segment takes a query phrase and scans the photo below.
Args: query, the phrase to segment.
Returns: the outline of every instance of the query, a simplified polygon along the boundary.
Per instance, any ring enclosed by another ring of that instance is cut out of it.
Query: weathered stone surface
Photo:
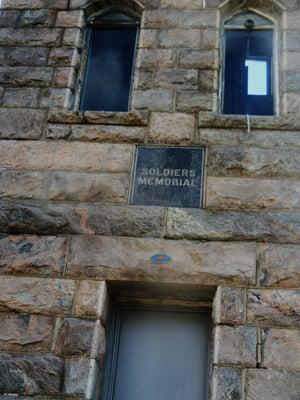
[[[226,367],[214,367],[213,372],[211,390],[211,398],[214,400],[242,400],[242,370],[234,368]]]
[[[69,46],[82,47],[83,42],[82,33],[81,29],[77,28],[65,28],[64,31],[62,44],[65,46]]]
[[[72,396],[79,395],[77,396],[83,395],[86,400],[92,399],[95,384],[101,377],[98,364],[96,360],[92,359],[80,358],[73,358],[71,359],[67,359],[65,363],[65,376],[63,390],[63,394],[66,395]]]
[[[41,352],[45,352],[49,351],[50,342],[54,327],[54,318],[46,316],[21,314],[10,314],[2,313],[0,317],[1,321],[0,328],[0,351],[14,351]]]
[[[2,101],[3,107],[21,107],[36,108],[38,104],[39,92],[39,88],[6,88]]]
[[[48,27],[52,26],[55,18],[55,11],[53,10],[45,9],[41,9],[39,10],[28,10],[23,12],[18,19],[17,22],[15,26],[18,27]],[[8,27],[13,26],[9,24],[5,26]]]
[[[73,93],[70,88],[45,88],[41,90],[40,108],[47,108],[58,109],[72,107],[74,99],[74,97]]]
[[[142,23],[144,28],[158,29],[162,29],[175,28],[178,26],[179,15],[180,15],[179,11],[175,10],[169,10],[159,9],[157,10],[145,10],[143,14],[143,21]]]
[[[198,11],[185,9],[187,10],[180,12],[177,27],[188,29],[193,28],[205,29],[210,28],[217,28],[218,22],[219,24],[218,17],[218,11],[216,10],[203,9]]]
[[[168,68],[176,66],[176,50],[170,49],[145,49],[141,48],[138,52],[137,61],[137,68],[145,68],[149,69],[164,68]]]
[[[50,52],[49,59],[49,65],[52,66],[67,66],[78,67],[80,63],[80,58],[78,50],[75,48],[63,47],[59,47],[57,48],[52,48]]]
[[[96,317],[101,319],[104,323],[106,319],[107,308],[107,304],[108,300],[107,295],[106,285],[104,281],[80,280],[77,287],[74,301],[73,312],[74,315],[80,317]]]
[[[150,89],[148,90],[135,90],[133,93],[132,103],[132,107],[138,109],[148,109],[152,111],[173,111],[173,91],[169,90]]]
[[[0,356],[0,370],[1,374],[0,385],[0,393],[17,393],[27,395],[41,394],[46,395],[58,395],[60,391],[60,383],[63,366],[62,360],[56,357],[49,355],[42,356],[32,355],[15,355],[2,353]]]
[[[218,30],[216,29],[204,29],[202,30],[201,31],[201,49],[205,50],[209,50],[218,49],[219,47],[219,39],[220,35]]]
[[[42,133],[42,129],[43,123],[45,116],[45,112],[41,110],[18,109],[18,111],[11,109],[0,108],[0,138],[7,139],[36,139],[41,137]],[[2,149],[2,142],[1,147]]]
[[[266,209],[300,209],[300,181],[288,179],[274,179],[232,178],[216,178],[208,176],[207,181],[207,199],[206,206],[209,207],[223,209]]]
[[[170,143],[182,143],[191,142],[194,136],[195,118],[192,114],[178,113],[152,113],[150,120],[150,129],[149,133],[148,138],[151,142]]]
[[[104,203],[111,202],[109,203],[127,204],[129,181],[129,176],[126,174],[110,174],[67,172],[53,172],[50,177],[49,185],[47,191],[47,198],[50,200],[58,200],[62,201],[66,200],[77,201],[95,201]]]
[[[61,29],[45,28],[39,30],[26,28],[27,29],[22,29],[2,28],[0,31],[0,45],[9,46],[56,46],[60,44],[62,31]]]
[[[232,129],[200,129],[200,144],[207,146],[211,145],[232,146],[239,146],[243,145],[247,146],[268,147],[292,146],[296,147],[300,147],[300,136],[298,132],[288,131],[272,131],[268,130],[262,131],[252,131],[248,133],[242,130]]]
[[[291,245],[263,245],[260,249],[260,282],[262,286],[295,287],[300,287],[300,270],[299,266],[300,252],[300,247]]]
[[[291,51],[299,51],[300,49],[300,32],[298,31],[283,31],[283,49]]]
[[[119,172],[130,172],[133,153],[133,146],[122,144],[118,145],[112,144],[64,142],[28,141],[24,142],[12,141],[2,141],[0,149],[0,168],[34,170],[63,170],[84,171]]]
[[[55,21],[55,26],[60,27],[68,27],[66,28],[75,27],[75,28],[82,27],[84,24],[84,14],[82,10],[74,10],[72,11],[59,11],[57,14],[56,23]]]
[[[256,367],[256,357],[257,337],[256,328],[244,326],[237,327],[223,326],[218,326],[215,328],[214,341],[214,364],[223,364],[250,367]]]
[[[180,111],[195,112],[202,110],[212,110],[213,106],[213,98],[214,100],[213,94],[203,93],[199,91],[193,91],[188,90],[182,91],[177,92],[176,103],[176,110]]]
[[[162,8],[166,8],[185,9],[201,9],[203,5],[202,4],[202,0],[161,0],[161,4],[160,4]]]
[[[300,98],[299,94],[295,93],[287,93],[284,97],[284,104],[285,112],[289,114],[298,114],[299,116],[300,110]]]
[[[47,137],[55,139],[60,138],[67,138],[72,140],[95,141],[103,142],[107,141],[126,142],[143,142],[146,134],[146,128],[133,126],[133,127],[124,126],[108,125],[73,125],[69,126],[58,124],[53,124],[48,126],[48,130]]]
[[[270,148],[266,149],[250,147],[210,147],[208,150],[208,155],[207,174],[213,176],[234,176],[257,177],[274,177],[278,176],[295,177],[299,177],[300,169],[300,149],[291,147],[288,151],[282,148]]]
[[[218,287],[214,298],[213,309],[213,319],[216,324],[241,324],[245,323],[246,317],[246,291],[245,289],[226,287]]]
[[[300,368],[300,330],[291,330],[270,328],[262,331],[262,359],[261,366],[264,368],[283,368],[299,370]]]
[[[300,327],[300,290],[253,290],[248,290],[247,322],[263,326],[281,326]]]
[[[53,68],[43,67],[36,68],[28,67],[21,67],[0,67],[0,84],[7,84],[15,86],[27,86],[25,85],[34,86],[48,86],[51,84],[53,75]]]
[[[54,276],[60,274],[62,274],[65,262],[67,242],[66,238],[58,237],[19,236],[10,236],[2,235],[0,238],[0,274],[24,274],[48,276]]]
[[[62,356],[87,356],[90,358],[98,358],[100,354],[104,355],[105,347],[105,333],[104,329],[99,321],[84,320],[77,318],[66,318],[62,321],[54,346],[54,354]]]
[[[247,371],[246,378],[246,400],[287,400],[295,400],[299,397],[300,377],[300,372],[271,370],[267,369],[251,369]]]
[[[49,50],[48,48],[36,47],[2,47],[0,50],[0,59],[1,65],[20,66],[43,66],[47,64],[47,58]]]
[[[274,211],[263,212],[261,211],[216,211],[192,209],[175,209],[168,209],[166,237],[171,238],[180,238],[204,240],[245,240],[272,241],[276,243],[300,243],[300,213],[293,213]]]
[[[198,71],[195,69],[188,69],[178,68],[166,69],[160,68],[154,75],[153,82],[151,82],[151,86],[154,87],[168,89],[196,89],[198,86]]]
[[[179,51],[179,65],[183,67],[191,68],[208,69],[216,69],[218,66],[218,53],[213,50],[204,50],[206,51],[189,49],[184,49]]]
[[[15,277],[3,276],[0,281],[0,311],[12,310],[10,311],[38,313],[53,314],[57,313],[62,314],[67,314],[71,312],[73,296],[75,289],[75,284],[72,280],[32,278],[26,277],[20,277],[16,280]]]
[[[139,35],[139,42],[138,44],[139,48],[156,48],[158,44],[158,33],[159,31],[155,29],[141,29]]]
[[[103,279],[144,280],[142,279],[176,282],[185,282],[198,283],[204,285],[216,285],[228,282],[234,284],[254,284],[255,278],[256,248],[254,244],[224,243],[201,243],[170,241],[158,239],[143,239],[82,236],[83,237],[73,237],[71,241],[67,272],[71,276],[78,276],[95,277]],[[164,265],[156,264],[150,259],[156,253],[167,253],[171,258],[170,262]]]
[[[43,197],[44,184],[43,181],[43,176],[37,172],[27,172],[19,171],[5,170],[0,172],[0,198],[5,199],[42,199]]]
[[[74,88],[76,79],[76,72],[74,67],[57,67],[55,70],[53,81],[53,85],[56,87],[68,87],[72,89]]]
[[[66,9],[68,4],[68,0],[2,0],[1,7],[1,8],[8,9],[39,9],[49,7],[47,8],[60,9]]]
[[[171,29],[167,30],[160,30],[159,35],[158,42],[159,40],[159,46],[169,48],[178,48],[187,47],[193,49],[201,47],[201,31],[197,29],[187,29],[189,30],[181,29]]]
[[[87,204],[75,205],[63,203],[50,203],[34,202],[36,203],[0,201],[0,231],[7,233],[30,233],[46,235],[67,233],[84,234],[94,234],[120,236],[160,237],[163,224],[163,209],[159,208],[152,209],[147,207],[121,206],[105,206],[96,204],[94,205]]]
[[[251,129],[251,131],[260,129],[271,130],[285,130],[289,131],[294,130],[300,130],[300,122],[298,117],[293,115],[273,116],[257,116],[249,115],[249,122]],[[247,116],[240,116],[236,115],[232,116],[222,115],[204,111],[199,113],[199,127],[204,128],[218,128],[243,129],[247,130],[248,126]]]

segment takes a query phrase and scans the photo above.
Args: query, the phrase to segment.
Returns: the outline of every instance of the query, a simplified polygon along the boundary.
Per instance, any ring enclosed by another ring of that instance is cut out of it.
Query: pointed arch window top
[[[252,11],[248,10],[243,12],[236,14],[227,20],[224,24],[225,28],[235,28],[233,29],[240,28],[245,29],[246,24],[245,26],[247,20],[252,20],[254,23],[255,28],[266,27],[272,28],[274,25],[272,21],[267,18]]]
[[[115,10],[110,10],[106,12],[95,15],[94,15],[89,19],[88,23],[92,25],[138,25],[139,23],[139,17],[136,15],[132,13],[128,13],[118,9],[113,9]]]

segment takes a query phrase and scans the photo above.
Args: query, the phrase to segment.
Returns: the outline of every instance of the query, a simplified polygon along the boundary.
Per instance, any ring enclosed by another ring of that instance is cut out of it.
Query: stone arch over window
[[[142,9],[138,4],[129,0],[121,1],[117,0],[112,3],[106,0],[98,2],[94,2],[85,9],[86,19],[86,31],[85,64],[82,68],[80,83],[80,92],[78,102],[80,110],[85,111],[128,111],[130,102],[137,38]]]
[[[280,38],[278,34],[283,8],[280,2],[252,0],[239,1],[235,0],[223,3],[221,10],[222,29],[221,52],[220,97],[219,111],[225,114],[254,115],[274,115],[279,113],[279,85],[278,80],[281,59],[280,54]]]

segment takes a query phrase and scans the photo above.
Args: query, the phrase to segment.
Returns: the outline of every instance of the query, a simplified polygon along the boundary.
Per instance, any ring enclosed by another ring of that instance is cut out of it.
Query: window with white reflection
[[[236,15],[225,22],[225,30],[224,75],[223,114],[274,115],[274,82],[273,60],[274,34],[273,25],[269,20],[250,11]]]

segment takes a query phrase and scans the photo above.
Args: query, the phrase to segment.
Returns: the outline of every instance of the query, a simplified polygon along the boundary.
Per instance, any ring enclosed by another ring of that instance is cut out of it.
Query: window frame
[[[226,48],[226,31],[229,30],[247,30],[244,25],[226,25],[226,22],[238,15],[247,12],[251,12],[271,22],[269,23],[271,24],[255,26],[251,30],[271,30],[273,33],[272,60],[272,67],[271,86],[273,90],[273,114],[269,115],[251,114],[252,117],[258,116],[259,117],[274,117],[280,115],[280,110],[279,71],[280,67],[279,50],[280,47],[278,29],[278,20],[254,8],[248,8],[246,9],[240,9],[223,18],[220,44],[221,42],[220,56],[221,60],[219,80],[219,91],[218,114],[226,116],[243,116],[248,114],[224,114],[225,84],[225,70]]]
[[[144,299],[130,299],[122,298],[122,300],[116,299],[113,300],[110,306],[107,331],[107,344],[105,354],[103,369],[103,375],[101,381],[101,387],[99,400],[113,400],[113,389],[114,377],[117,365],[117,355],[119,346],[120,332],[121,328],[122,310],[147,310],[154,311],[177,312],[200,313],[208,314],[208,338],[207,361],[207,378],[205,392],[205,398],[208,399],[211,384],[210,379],[213,363],[212,364],[213,344],[213,330],[212,307],[211,303],[208,308],[207,303],[204,308],[197,302],[181,302],[169,300],[166,304],[161,304],[160,301],[153,299],[150,304]]]
[[[140,32],[141,16],[129,8],[127,7],[111,6],[94,13],[87,18],[84,28],[83,42],[84,46],[82,50],[82,61],[79,70],[77,88],[75,96],[74,107],[74,111],[87,112],[120,112],[115,110],[108,111],[100,110],[81,110],[81,104],[85,86],[85,79],[87,72],[91,48],[93,27],[99,27],[119,28],[128,26],[136,29],[132,67],[130,82],[130,87],[128,95],[128,105],[127,110],[121,112],[128,112],[131,110],[132,94],[134,87],[134,79],[139,38]],[[101,21],[101,17],[114,12],[123,14],[135,20],[135,22],[128,23],[124,22],[111,22],[105,20]]]

